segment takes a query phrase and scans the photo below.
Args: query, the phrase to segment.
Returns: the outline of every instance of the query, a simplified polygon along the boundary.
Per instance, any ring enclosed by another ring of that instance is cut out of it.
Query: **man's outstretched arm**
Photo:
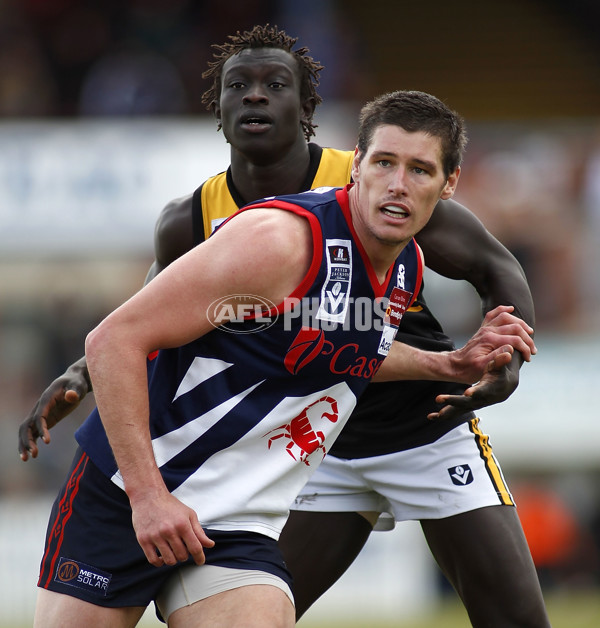
[[[486,314],[483,323],[474,335],[462,348],[449,352],[424,351],[399,342],[393,342],[392,349],[375,376],[373,381],[389,381],[401,379],[422,379],[436,381],[451,381],[469,384],[479,383],[466,390],[464,396],[438,396],[438,402],[448,404],[437,413],[431,414],[428,418],[452,418],[459,410],[463,411],[473,400],[472,391],[480,385],[484,385],[511,362],[515,352],[527,362],[537,351],[532,337],[533,329],[521,319],[510,313],[515,309],[511,306],[500,306]]]
[[[441,275],[456,280],[464,280],[470,283],[480,296],[483,316],[500,305],[513,305],[513,314],[528,323],[531,327],[535,327],[534,303],[529,286],[522,268],[515,257],[490,233],[476,216],[466,208],[453,200],[439,201],[430,223],[416,236],[424,252],[427,266]],[[519,371],[524,358],[517,352],[509,363],[500,369],[489,371],[476,387],[472,387],[462,396],[444,397],[442,403],[452,400],[453,405],[464,410],[473,410],[504,401],[514,392],[519,382]]]

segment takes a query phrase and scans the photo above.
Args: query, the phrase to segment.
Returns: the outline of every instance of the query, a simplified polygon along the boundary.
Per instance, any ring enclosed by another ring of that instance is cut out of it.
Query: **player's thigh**
[[[480,589],[484,580],[492,578],[496,582],[504,582],[504,586],[520,588],[529,582],[537,589],[537,577],[525,536],[515,507],[499,505],[480,508],[445,518],[434,520],[422,520],[421,525],[430,548],[442,570],[454,581]]]
[[[443,519],[421,522],[428,543],[439,565],[463,601],[472,625],[477,628],[484,626],[488,628],[549,628],[550,624],[536,570],[515,507],[501,505],[481,508]]]
[[[268,585],[249,585],[226,591],[209,597],[177,610],[170,615],[168,623],[168,628],[292,628],[295,623],[295,612],[294,607],[287,595],[279,588]]]
[[[81,628],[81,626],[92,626],[96,628],[129,628],[135,626],[145,611],[143,607],[114,608],[98,606],[80,599],[59,593],[43,589],[38,589],[38,593],[33,628]]]
[[[321,573],[329,564],[337,565],[341,562],[352,562],[364,545],[372,529],[372,525],[366,517],[354,512],[329,512],[291,511],[278,542],[287,566],[295,583],[304,579],[314,572],[314,565],[319,564]]]
[[[362,549],[372,531],[372,525],[365,517],[355,512],[330,512],[292,511],[279,539],[279,545],[292,578],[297,617],[301,617],[311,605],[333,585],[350,566]]]

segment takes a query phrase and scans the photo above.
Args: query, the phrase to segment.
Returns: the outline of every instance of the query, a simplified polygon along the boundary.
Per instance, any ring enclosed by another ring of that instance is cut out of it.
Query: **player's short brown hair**
[[[384,94],[367,103],[361,110],[357,148],[363,156],[367,151],[376,128],[382,125],[397,125],[409,132],[421,131],[440,138],[442,146],[442,164],[446,178],[461,165],[467,142],[466,128],[463,118],[436,97],[424,92],[408,91],[396,91]]]

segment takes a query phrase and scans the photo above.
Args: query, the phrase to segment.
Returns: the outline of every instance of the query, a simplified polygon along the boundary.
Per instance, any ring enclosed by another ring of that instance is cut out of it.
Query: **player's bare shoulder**
[[[312,252],[312,241],[311,228],[306,218],[302,215],[283,209],[268,207],[256,207],[248,210],[242,210],[236,214],[215,233],[218,239],[239,238],[245,240],[248,247],[252,246],[256,248],[257,253],[262,252],[264,256],[270,253],[287,256],[299,255],[298,251],[307,248]]]
[[[191,249],[194,245],[193,234],[192,203],[193,193],[172,200],[163,208],[156,222],[154,236],[156,259],[164,267]]]
[[[470,237],[470,231],[475,228],[478,230],[484,228],[479,220],[469,209],[452,199],[439,200],[431,217],[427,224],[418,235],[417,239],[422,247],[442,246],[443,242],[449,239],[455,239],[461,242],[466,238]]]
[[[234,274],[250,282],[256,294],[268,296],[273,301],[278,303],[294,291],[305,277],[310,268],[313,257],[313,234],[309,222],[305,216],[283,209],[268,207],[257,207],[239,212],[223,225],[202,246],[212,247],[209,256],[214,266],[226,268],[231,260],[235,260]]]
[[[447,266],[455,264],[461,266],[468,260],[472,260],[475,255],[475,250],[479,251],[488,241],[489,234],[479,219],[468,209],[452,199],[438,201],[434,211],[427,225],[415,236],[424,253],[426,262],[429,267],[439,273],[448,276],[444,270]]]

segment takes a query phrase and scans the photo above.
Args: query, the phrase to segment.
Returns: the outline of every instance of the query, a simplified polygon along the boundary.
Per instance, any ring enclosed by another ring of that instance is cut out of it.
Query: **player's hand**
[[[520,353],[521,359],[529,361],[537,351],[532,336],[534,330],[521,319],[511,314],[513,306],[499,306],[493,310],[487,313],[479,329],[467,342],[463,347],[449,354],[452,361],[452,368],[456,381],[462,381],[469,384],[480,381],[484,374],[498,370],[510,363],[515,350]]]
[[[440,395],[436,396],[436,402],[444,406],[438,412],[429,414],[427,418],[431,420],[442,419],[450,419],[468,412],[499,403],[505,400],[516,390],[519,380],[519,354],[515,354],[510,363],[497,369],[493,368],[493,363],[490,363],[490,368],[476,384],[466,389],[462,395]]]
[[[154,566],[173,565],[187,560],[190,554],[198,566],[205,562],[204,547],[208,548],[214,546],[214,542],[205,533],[199,522],[195,511],[184,504],[174,496],[166,492],[158,498],[145,497],[136,500],[135,505],[132,500],[133,515],[132,520],[138,541],[148,561]]]
[[[19,427],[19,433],[18,448],[21,459],[26,462],[30,457],[36,458],[39,452],[37,442],[40,437],[45,444],[50,443],[50,429],[66,416],[76,409],[81,401],[90,390],[90,385],[86,368],[81,368],[81,360],[64,374],[53,381],[43,393],[26,419]]]
[[[509,337],[512,344],[489,352],[490,359],[485,366],[483,374],[477,383],[466,389],[462,395],[439,395],[435,400],[443,406],[439,412],[428,414],[429,419],[449,419],[468,411],[472,411],[504,401],[516,390],[519,382],[519,370],[523,361],[529,361],[537,351],[531,335],[534,331],[521,320],[511,314],[512,308],[500,306],[487,314],[479,330],[461,351],[486,351],[486,342],[490,342],[490,349],[497,340],[502,342]],[[519,325],[528,335],[524,336],[513,325]],[[493,336],[480,336],[491,332]],[[525,342],[526,348],[521,345],[521,339]],[[494,339],[496,333],[501,335]],[[514,353],[515,348],[520,352]],[[517,335],[513,335],[516,329]]]

